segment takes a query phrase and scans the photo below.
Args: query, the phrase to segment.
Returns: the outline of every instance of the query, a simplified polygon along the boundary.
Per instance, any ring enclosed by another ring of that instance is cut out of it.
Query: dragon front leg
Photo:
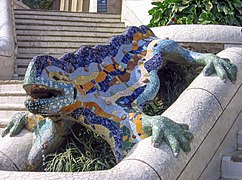
[[[168,61],[179,63],[201,65],[205,65],[203,72],[206,76],[216,73],[224,82],[226,79],[230,79],[232,82],[236,80],[237,74],[237,67],[227,59],[221,58],[213,54],[204,54],[191,51],[183,48],[178,45],[175,41],[171,40],[155,40],[155,43],[152,44],[152,48],[149,50],[155,55],[160,54],[163,60]],[[193,136],[189,131],[188,133],[189,126],[185,124],[181,124],[177,123],[166,117],[162,116],[148,116],[143,113],[142,116],[142,127],[144,131],[148,135],[152,135],[152,142],[155,147],[159,147],[162,141],[166,142],[170,146],[172,151],[175,156],[177,156],[181,148],[185,152],[189,152],[191,149],[190,142],[193,138]],[[143,96],[145,97],[155,90],[151,83],[150,86],[137,101],[139,102],[143,102],[141,97]],[[152,91],[147,91],[150,89]]]
[[[64,137],[67,133],[67,129],[65,125],[66,121],[61,121],[55,122],[50,118],[41,116],[26,112],[19,112],[12,117],[10,122],[4,130],[2,134],[3,137],[9,134],[11,137],[17,135],[25,128],[32,132],[33,136],[33,143],[26,162],[26,170],[37,170],[43,166],[45,159],[45,155],[52,152],[56,151],[66,138]]]
[[[26,165],[26,169],[32,171],[37,169],[44,168],[45,162],[45,157],[47,154],[55,152],[58,148],[64,141],[66,139],[64,135],[58,131],[61,129],[59,128],[61,125],[55,122],[51,119],[47,117],[38,123],[34,128],[32,132],[33,134],[33,144],[31,149],[29,153]],[[62,122],[59,123],[63,123],[63,120]]]
[[[232,82],[236,80],[238,68],[232,63],[231,63],[229,59],[221,58],[213,54],[206,53],[208,54],[199,53],[185,49],[178,45],[175,41],[171,40],[158,40],[156,44],[154,45],[153,50],[154,54],[161,53],[162,56],[164,60],[180,63],[190,64],[201,65],[205,66],[203,72],[205,76],[208,76],[214,73],[215,73],[225,82],[227,78],[231,80]]]
[[[17,135],[22,131],[22,130],[25,127],[28,114],[24,112],[18,112],[20,113],[16,113],[11,119],[9,123],[5,129],[4,130],[2,134],[2,137],[6,136],[8,133],[11,137]]]
[[[166,117],[162,116],[151,116],[145,115],[143,112],[142,117],[142,126],[144,131],[147,135],[151,135],[152,133],[152,143],[154,147],[159,147],[163,141],[170,146],[171,149],[175,157],[176,156],[177,156],[181,149],[185,152],[189,152],[191,149],[190,143],[193,138],[193,134],[188,131],[189,127],[189,126],[185,124],[181,124],[177,123]]]

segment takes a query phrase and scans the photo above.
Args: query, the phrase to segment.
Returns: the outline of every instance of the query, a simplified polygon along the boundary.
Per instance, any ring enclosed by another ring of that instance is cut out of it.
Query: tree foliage
[[[150,10],[149,9],[149,14],[152,15],[152,18],[149,25],[150,27],[154,27],[166,25],[170,21],[168,20],[174,19],[176,22],[176,24],[218,24],[229,25],[242,26],[242,2],[239,0],[181,0],[164,0],[161,2],[157,2],[151,3],[155,6]]]
[[[30,7],[32,9],[51,9],[53,4],[53,0],[23,0],[23,3]]]

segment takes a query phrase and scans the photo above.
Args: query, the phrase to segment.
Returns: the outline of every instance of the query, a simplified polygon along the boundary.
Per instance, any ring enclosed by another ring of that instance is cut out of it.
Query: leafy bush
[[[51,9],[53,4],[53,0],[23,0],[22,2],[28,6],[32,9]]]
[[[151,3],[155,6],[149,11],[149,15],[153,15],[149,25],[150,27],[154,27],[166,25],[171,19],[177,23],[175,24],[220,24],[229,25],[242,26],[242,2],[239,0],[181,0],[164,0],[161,2],[157,2]]]

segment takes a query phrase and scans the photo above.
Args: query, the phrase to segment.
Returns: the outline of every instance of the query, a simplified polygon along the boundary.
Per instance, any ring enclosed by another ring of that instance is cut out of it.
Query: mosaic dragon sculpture
[[[112,149],[117,161],[122,160],[127,153],[133,146],[137,142],[152,134],[152,142],[155,147],[159,147],[162,141],[165,141],[171,148],[175,156],[182,149],[186,152],[190,152],[190,142],[194,137],[188,130],[188,125],[183,124],[179,124],[163,116],[150,116],[146,115],[142,112],[144,104],[149,101],[154,99],[159,89],[160,83],[157,71],[168,61],[199,65],[205,65],[204,74],[209,75],[216,73],[224,81],[228,78],[232,81],[236,81],[237,70],[236,66],[227,59],[223,59],[211,54],[203,54],[190,51],[181,47],[174,40],[164,40],[157,38],[149,28],[145,26],[139,27],[130,27],[121,35],[114,36],[107,45],[98,45],[94,47],[90,47],[84,46],[75,52],[66,54],[58,59],[47,55],[34,57],[30,63],[26,73],[23,86],[30,98],[25,101],[26,108],[33,114],[27,113],[19,113],[15,115],[3,133],[3,137],[7,134],[13,136],[19,133],[24,127],[32,131],[35,139],[29,155],[28,163],[34,166],[40,165],[41,157],[41,152],[55,149],[69,131],[70,122],[78,122],[100,135],[108,142]]]

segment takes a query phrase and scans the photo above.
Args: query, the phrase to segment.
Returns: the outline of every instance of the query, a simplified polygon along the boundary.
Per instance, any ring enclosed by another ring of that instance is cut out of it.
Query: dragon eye
[[[155,43],[153,47],[155,47],[159,44],[156,43],[156,45]]]
[[[57,81],[60,80],[57,76],[53,76],[52,78]]]

